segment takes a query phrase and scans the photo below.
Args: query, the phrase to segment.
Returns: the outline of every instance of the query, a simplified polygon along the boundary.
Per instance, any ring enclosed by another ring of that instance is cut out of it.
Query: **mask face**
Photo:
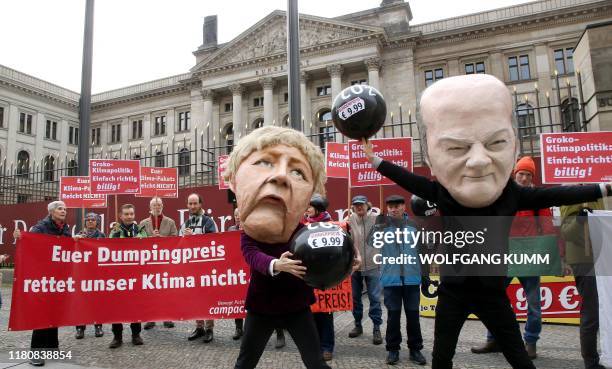
[[[243,160],[230,182],[231,189],[235,192],[237,203],[240,213],[241,224],[246,234],[258,241],[268,243],[278,243],[287,242],[294,231],[309,204],[314,188],[313,172],[305,156],[297,148],[284,145],[276,145],[255,151]]]
[[[449,192],[454,199],[462,205],[471,208],[481,208],[489,205],[499,198],[511,175],[516,157],[516,140],[511,121],[512,112],[511,99],[506,87],[497,83],[481,83],[462,85],[460,77],[452,77],[460,83],[446,83],[450,86],[436,90],[422,100],[423,117],[427,127],[427,147],[430,167],[434,176]]]

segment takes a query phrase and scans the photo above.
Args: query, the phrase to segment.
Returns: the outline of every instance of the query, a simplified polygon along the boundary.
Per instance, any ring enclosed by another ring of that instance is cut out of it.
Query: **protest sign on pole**
[[[90,181],[88,176],[62,176],[60,179],[60,189],[59,200],[63,201],[67,208],[103,208],[107,206],[107,196],[99,194],[92,194],[90,188]]]
[[[349,187],[360,187],[384,185],[393,185],[394,182],[383,176],[374,169],[365,156],[362,150],[363,143],[355,140],[348,141],[349,151]],[[412,171],[413,166],[412,147],[412,138],[408,137],[392,138],[373,139],[369,141],[372,143],[374,153],[376,156]]]
[[[178,172],[177,168],[145,167],[140,167],[140,194],[135,195],[138,197],[153,197],[155,196],[165,198],[178,198]]]
[[[348,146],[347,144],[334,142],[326,142],[326,161],[325,165],[326,169],[326,174],[328,178],[348,178],[349,167]]]
[[[91,184],[91,194],[136,194],[140,193],[140,160],[118,160],[96,159],[90,159],[89,164],[89,176]]]
[[[579,183],[589,183],[608,182],[612,180],[612,131],[600,131],[598,132],[575,132],[553,133],[542,133],[540,138],[542,175],[542,182],[546,184]]]

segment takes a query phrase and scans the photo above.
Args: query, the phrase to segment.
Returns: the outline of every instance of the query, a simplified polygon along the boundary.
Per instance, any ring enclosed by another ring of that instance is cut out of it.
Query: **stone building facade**
[[[576,104],[577,86],[573,61],[573,49],[587,25],[612,20],[612,3],[608,0],[544,0],[422,24],[411,25],[412,14],[409,3],[401,0],[383,0],[379,7],[334,18],[300,15],[301,79],[301,106],[303,131],[318,142],[331,127],[329,110],[332,98],[348,85],[366,83],[376,87],[384,94],[390,112],[387,125],[393,120],[414,121],[418,95],[430,84],[441,78],[468,73],[488,73],[499,77],[517,97],[516,105],[524,114],[524,125],[532,120],[534,101],[551,99],[551,104]],[[194,51],[195,63],[186,73],[92,95],[91,156],[96,157],[120,157],[137,158],[157,154],[151,165],[168,166],[196,160],[193,145],[219,147],[218,153],[225,153],[237,139],[261,125],[288,125],[288,113],[286,47],[286,13],[277,9],[229,42],[218,45],[216,35],[216,17],[205,17],[203,44]],[[74,159],[78,141],[78,93],[0,65],[0,157],[5,168],[49,158],[40,165],[64,165]],[[551,121],[562,122],[572,117],[564,117],[561,108],[551,113]],[[185,156],[162,156],[168,152],[177,153],[185,150]],[[396,128],[388,126],[384,133],[390,133]],[[557,80],[561,81],[561,89],[557,90]]]

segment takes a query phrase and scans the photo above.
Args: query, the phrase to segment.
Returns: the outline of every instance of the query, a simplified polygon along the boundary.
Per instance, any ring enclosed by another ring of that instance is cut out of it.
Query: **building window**
[[[178,158],[178,174],[181,176],[185,176],[190,174],[190,153],[188,149],[184,148],[179,151]]]
[[[20,113],[19,130],[20,133],[32,134],[32,114],[26,113]]]
[[[331,110],[324,110],[318,113],[319,127],[319,144],[320,148],[324,151],[326,142],[333,142],[334,140],[333,125],[327,123],[332,120]]]
[[[134,160],[139,160],[141,159],[141,155],[139,154],[134,154],[132,158]]]
[[[363,85],[367,84],[367,80],[365,79],[361,79],[357,80],[354,80],[349,83],[352,85]]]
[[[78,167],[76,160],[73,159],[69,161],[67,169],[68,169],[68,176],[76,176],[77,174],[77,165]]]
[[[188,131],[190,126],[190,111],[186,111],[184,112],[180,112],[178,115],[178,131],[180,132],[184,131]]]
[[[433,70],[426,70],[425,73],[425,83],[426,87],[428,87],[436,81],[444,78],[444,73],[442,68],[437,68]]]
[[[46,120],[46,124],[45,137],[47,139],[57,140],[57,122],[55,121],[50,120]]]
[[[517,108],[518,127],[519,133],[519,138],[535,135],[535,122],[534,109],[528,104],[520,104]]]
[[[91,132],[92,144],[92,145],[97,146],[101,145],[100,144],[100,137],[101,129],[99,128],[93,128]]]
[[[323,86],[320,86],[316,88],[316,92],[317,96],[324,96],[331,95],[331,85],[327,85]]]
[[[140,118],[139,120],[136,120],[132,121],[132,139],[141,139],[143,135],[143,122]]]
[[[283,127],[288,127],[290,122],[289,119],[289,115],[286,115],[283,119]]]
[[[252,127],[255,129],[263,127],[264,123],[264,119],[262,118],[257,118],[253,123]]]
[[[163,115],[155,117],[154,122],[154,134],[155,136],[164,135],[166,134],[166,115]]]
[[[255,97],[253,101],[253,106],[256,107],[260,107],[264,105],[264,98],[262,97]]]
[[[4,109],[5,111],[4,107],[0,107],[0,128],[4,128]]]
[[[485,66],[484,62],[477,62],[475,63],[471,63],[465,64],[465,73],[466,75],[473,74],[485,74]]]
[[[573,48],[566,48],[564,49],[560,49],[554,50],[554,54],[555,64],[556,69],[559,74],[570,74],[574,72],[573,57]]]
[[[231,103],[225,103],[224,107],[224,111],[226,112],[230,112],[233,111],[233,104]]]
[[[530,79],[529,60],[528,55],[522,55],[518,56],[509,57],[508,61],[509,71],[509,77],[510,81],[528,80]]]
[[[17,166],[16,171],[17,175],[26,176],[28,175],[29,171],[29,155],[27,151],[23,150],[18,153],[17,158]]]
[[[161,151],[157,151],[155,155],[155,167],[165,167],[165,156],[163,152]]]
[[[30,195],[24,194],[18,194],[17,197],[17,203],[27,203],[29,201]]]
[[[79,128],[71,126],[69,128],[69,132],[68,143],[72,145],[78,145],[78,140],[79,132],[78,134]]]
[[[572,97],[571,102],[568,98],[562,102],[561,107],[562,117],[561,115],[562,123],[562,127],[563,131],[567,132],[571,132],[580,131],[579,115],[579,107],[578,100]]]
[[[55,158],[51,155],[47,155],[44,160],[44,181],[49,182],[55,181],[54,180],[55,162]]]
[[[229,123],[225,128],[223,132],[224,137],[226,145],[226,154],[230,154],[232,152],[233,148],[234,139],[233,132],[233,124]]]
[[[115,124],[111,125],[111,143],[117,143],[121,142],[121,124]]]
[[[285,92],[284,95],[284,102],[287,103],[289,98],[289,96],[288,92]]]

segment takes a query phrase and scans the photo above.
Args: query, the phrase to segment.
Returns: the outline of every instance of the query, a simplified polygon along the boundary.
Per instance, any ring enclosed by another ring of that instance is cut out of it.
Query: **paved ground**
[[[93,338],[93,327],[88,327],[85,340],[74,340],[74,328],[60,328],[60,350],[72,351],[72,361],[48,362],[47,368],[77,368],[81,367],[110,368],[232,368],[239,351],[239,342],[231,339],[234,328],[234,321],[218,321],[215,330],[215,340],[211,343],[189,342],[185,339],[193,326],[191,322],[179,322],[175,328],[169,329],[157,327],[143,334],[145,346],[134,347],[127,341],[122,348],[110,351],[107,347],[112,337],[109,326],[104,326],[106,334],[103,338]],[[335,357],[331,364],[333,368],[357,369],[394,368],[384,364],[386,353],[383,346],[371,345],[371,322],[366,322],[364,336],[351,340],[346,336],[352,327],[352,316],[348,313],[339,313],[335,315],[336,339]],[[545,325],[541,339],[538,345],[539,357],[534,363],[538,368],[563,369],[582,368],[578,343],[578,328],[573,326]],[[464,327],[455,359],[455,368],[509,368],[501,354],[475,355],[469,352],[470,347],[483,341],[484,328],[478,321],[468,321]],[[23,361],[8,360],[10,351],[28,349],[31,332],[7,332],[7,325],[10,306],[10,288],[4,286],[1,290],[4,303],[0,311],[0,368],[28,368],[28,364]],[[288,345],[280,350],[274,350],[272,339],[257,368],[284,369],[303,368],[295,344],[288,338]],[[430,362],[433,333],[434,319],[422,318],[421,322],[425,344],[424,354]],[[401,353],[401,362],[395,368],[423,368],[409,363],[405,346]],[[125,334],[129,337],[129,327]]]

